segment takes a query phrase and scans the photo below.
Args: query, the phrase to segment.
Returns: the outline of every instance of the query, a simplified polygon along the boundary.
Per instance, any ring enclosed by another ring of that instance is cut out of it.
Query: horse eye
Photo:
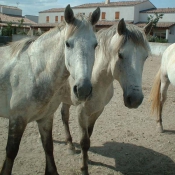
[[[65,43],[68,48],[70,47],[70,45],[66,40],[66,43]]]
[[[121,59],[123,59],[122,54],[120,53],[118,53],[118,57]]]
[[[94,47],[94,50],[98,45],[98,43],[96,43]]]

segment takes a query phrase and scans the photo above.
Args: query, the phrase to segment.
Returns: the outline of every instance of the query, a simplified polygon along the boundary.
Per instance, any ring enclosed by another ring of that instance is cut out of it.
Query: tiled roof
[[[36,28],[34,27],[38,28],[42,28],[42,27],[46,28],[49,27],[47,28],[55,27],[59,24],[57,23],[37,23],[39,24],[35,24],[30,27]]]
[[[65,8],[54,8],[46,10],[39,12],[40,13],[44,13],[57,12],[64,12]]]
[[[73,9],[82,8],[89,8],[96,7],[94,8],[99,7],[106,7],[121,6],[134,6],[138,4],[143,3],[143,1],[139,0],[141,1],[137,0],[139,1],[123,1],[115,2],[111,2],[108,4],[103,3],[105,2],[99,3],[92,3],[84,4],[72,7]],[[51,9],[39,12],[39,13],[43,13],[58,12],[64,12],[64,9],[66,8],[54,8],[52,9]]]
[[[140,13],[175,13],[175,8],[155,8],[157,9],[152,9],[140,11]]]
[[[158,22],[157,25],[158,28],[168,28],[174,25],[175,25],[175,21],[174,23],[172,22]],[[134,24],[140,27],[143,27],[147,24],[144,22],[140,22],[136,24]]]
[[[102,21],[97,21],[99,22],[95,25],[98,26],[111,26],[119,22],[119,20],[117,21],[110,21],[100,20]],[[133,21],[124,21],[127,23],[133,23]]]
[[[23,24],[25,25],[29,25],[36,24],[36,23],[26,18],[24,18],[21,16],[22,17],[17,16],[19,17],[7,15],[0,13],[0,24],[3,23],[12,22],[12,24],[19,24],[19,22],[21,19],[25,19],[24,20]]]
[[[96,7],[100,6],[98,7],[106,7],[121,6],[134,6],[138,4],[143,3],[143,1],[119,1],[117,2],[111,2],[108,4],[103,3],[105,2],[101,3],[92,3],[84,4],[77,6],[73,7],[76,8],[85,8]]]
[[[14,6],[10,6],[2,5],[0,3],[0,7],[3,7],[13,9],[22,10],[20,9],[19,8]]]

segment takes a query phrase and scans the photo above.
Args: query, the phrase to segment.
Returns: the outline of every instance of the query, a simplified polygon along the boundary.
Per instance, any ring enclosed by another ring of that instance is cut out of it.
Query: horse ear
[[[146,35],[147,35],[151,32],[153,25],[153,23],[151,21],[143,28]]]
[[[126,29],[126,25],[124,19],[123,18],[119,21],[118,26],[118,34],[121,35],[125,33]]]
[[[69,3],[65,9],[64,14],[64,16],[65,20],[68,24],[73,23],[74,19],[74,14],[72,8],[71,8]]]
[[[97,9],[92,13],[90,21],[92,25],[95,25],[98,21],[100,17],[100,9],[98,6]]]

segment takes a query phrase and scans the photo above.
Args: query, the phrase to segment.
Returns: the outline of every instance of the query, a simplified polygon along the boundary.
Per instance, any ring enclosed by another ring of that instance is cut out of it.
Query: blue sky
[[[67,6],[69,4],[72,6],[81,5],[81,4],[98,2],[96,3],[105,2],[102,0],[0,0],[0,4],[4,5],[17,6],[23,11],[23,15],[38,15],[38,12],[52,8],[63,8]],[[151,0],[149,1],[158,8],[164,8],[168,7],[175,8],[175,0]],[[115,2],[118,1],[118,0],[114,1],[115,0],[111,0],[111,2]],[[119,0],[120,1],[128,1],[126,0]]]

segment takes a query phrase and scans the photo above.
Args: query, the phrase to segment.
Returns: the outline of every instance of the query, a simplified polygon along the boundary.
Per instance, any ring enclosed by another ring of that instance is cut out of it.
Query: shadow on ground
[[[137,146],[132,144],[124,143],[111,142],[107,142],[101,147],[91,147],[89,151],[93,152],[93,153],[101,155],[106,157],[113,158],[115,161],[115,167],[110,166],[99,162],[95,162],[92,160],[90,161],[92,165],[104,166],[111,169],[118,171],[125,175],[175,175],[175,163],[168,157],[164,155],[150,149],[145,148],[141,146]]]

